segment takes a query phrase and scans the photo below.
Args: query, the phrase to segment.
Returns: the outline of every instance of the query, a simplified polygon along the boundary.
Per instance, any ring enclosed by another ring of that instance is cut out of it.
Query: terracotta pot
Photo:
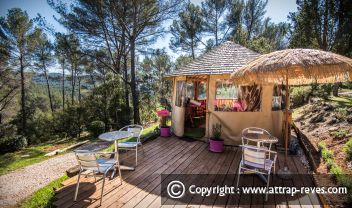
[[[210,137],[209,144],[209,149],[211,152],[215,152],[218,153],[223,152],[224,148],[224,141],[222,140],[214,140],[211,138]]]
[[[160,136],[163,137],[170,137],[171,135],[170,127],[168,126],[161,126],[160,129]]]

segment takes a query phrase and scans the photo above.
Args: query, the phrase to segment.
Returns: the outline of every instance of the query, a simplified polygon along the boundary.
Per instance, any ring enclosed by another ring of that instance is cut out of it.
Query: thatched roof
[[[297,85],[315,83],[330,83],[344,81],[352,79],[352,59],[334,53],[313,49],[289,49],[285,50],[277,51],[271,53],[262,55],[245,66],[235,71],[230,77],[237,83],[248,83],[252,82],[259,83],[283,83],[287,75],[290,85]]]
[[[250,61],[258,57],[260,54],[233,42],[227,41],[192,61],[188,64],[181,67],[180,69],[169,74],[165,77],[179,76],[192,75],[199,75],[222,74],[228,74],[232,73],[234,69],[238,69],[246,64]]]

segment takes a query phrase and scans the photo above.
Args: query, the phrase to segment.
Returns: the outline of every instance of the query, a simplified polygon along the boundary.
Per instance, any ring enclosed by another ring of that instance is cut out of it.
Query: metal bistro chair
[[[265,139],[271,137],[271,134],[266,130],[261,128],[255,127],[249,127],[242,130],[242,145],[255,145],[259,147],[264,147]],[[271,148],[271,143],[269,149],[270,150]]]
[[[242,130],[242,145],[254,145],[258,147],[267,148],[269,149],[267,150],[271,150],[272,144],[272,142],[268,142],[272,136],[267,130],[261,128],[255,127],[249,127]],[[270,157],[270,151],[268,154],[269,154]]]
[[[113,174],[112,172],[111,179],[112,179],[115,173],[117,167],[119,173],[121,185],[122,183],[120,165],[118,161],[114,159],[98,159],[98,157],[96,156],[103,155],[107,155],[105,154],[112,155],[117,153],[115,152],[93,152],[85,150],[76,150],[75,152],[76,158],[79,164],[80,168],[80,170],[78,176],[75,194],[74,201],[78,200],[77,199],[78,194],[80,177],[81,175],[88,176],[98,177],[102,177],[103,179],[101,193],[100,205],[101,205],[103,196],[103,191],[105,183],[105,179],[108,172],[108,171],[113,169]],[[92,174],[84,173],[83,172],[86,171],[92,171]]]
[[[238,189],[240,175],[243,173],[249,172],[250,173],[254,173],[263,175],[267,175],[267,178],[265,178],[267,185],[267,190],[268,188],[270,179],[270,175],[273,168],[273,174],[275,171],[275,166],[277,155],[277,153],[268,149],[254,146],[250,145],[240,145],[242,148],[242,159],[239,165],[238,172],[236,187]],[[267,201],[268,197],[268,193],[266,193],[265,201]],[[274,158],[272,160],[270,157],[270,155]]]
[[[138,159],[138,146],[141,146],[142,148],[143,153],[144,155],[144,151],[142,143],[140,140],[141,135],[143,130],[143,127],[140,125],[129,125],[120,129],[119,131],[127,131],[131,133],[132,133],[132,137],[136,139],[136,141],[128,142],[122,142],[118,143],[118,147],[119,149],[130,150],[135,151],[135,164],[137,167]]]

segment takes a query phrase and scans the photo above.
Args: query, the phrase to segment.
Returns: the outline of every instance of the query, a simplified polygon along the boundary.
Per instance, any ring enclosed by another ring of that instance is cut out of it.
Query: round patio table
[[[115,153],[115,158],[119,163],[120,164],[119,158],[118,147],[118,141],[132,136],[132,133],[127,131],[111,131],[113,132],[109,132],[101,134],[98,138],[105,141],[114,141],[115,149],[116,155]],[[120,165],[120,169],[123,170],[133,170],[136,168],[127,166],[121,165]]]

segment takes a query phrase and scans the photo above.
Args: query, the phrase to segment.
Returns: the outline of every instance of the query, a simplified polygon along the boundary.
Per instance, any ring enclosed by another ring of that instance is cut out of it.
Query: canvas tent
[[[172,128],[176,136],[183,136],[184,132],[187,127],[187,101],[191,100],[200,103],[204,106],[204,124],[205,132],[204,139],[211,137],[212,129],[213,124],[218,123],[222,124],[222,137],[225,141],[225,144],[239,144],[241,140],[241,132],[244,128],[253,126],[263,128],[267,130],[277,137],[282,139],[283,131],[283,114],[282,93],[282,87],[274,84],[260,85],[256,85],[252,83],[248,85],[242,83],[239,86],[230,79],[231,73],[258,57],[260,54],[233,42],[227,41],[192,61],[188,64],[173,72],[167,75],[166,78],[173,81],[172,106]]]

